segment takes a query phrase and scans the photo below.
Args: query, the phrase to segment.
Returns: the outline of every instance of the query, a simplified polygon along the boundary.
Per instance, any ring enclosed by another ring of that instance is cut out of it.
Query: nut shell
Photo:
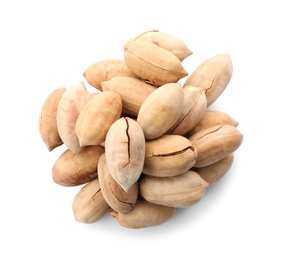
[[[193,146],[195,146],[198,152],[198,157],[196,162],[194,166],[198,168],[207,166],[212,164],[224,158],[238,149],[241,144],[243,140],[243,135],[236,127],[229,125],[216,125],[200,131],[196,133],[189,138]]]
[[[186,138],[182,136],[178,135],[164,135],[152,141],[146,141],[145,155],[145,159],[143,171],[144,174],[152,176],[163,177],[175,176],[183,173],[193,167],[197,159],[198,153],[196,148],[192,146],[191,142]]]
[[[103,218],[108,211],[109,210],[109,206],[106,202],[102,194],[98,179],[94,179],[83,186],[73,199],[72,206],[72,210],[76,221],[89,224],[89,223],[93,223],[98,221]]]
[[[150,140],[158,138],[164,134],[175,124],[179,117],[182,110],[183,103],[184,99],[184,93],[182,87],[179,83],[168,83],[158,88],[147,97],[143,103],[140,109],[138,114],[137,121],[142,128],[146,139]]]
[[[111,208],[118,212],[126,213],[133,209],[136,203],[138,195],[138,182],[134,183],[131,187],[127,193],[114,179],[111,175],[108,169],[106,162],[106,158],[105,154],[102,154],[99,160],[98,167],[98,177],[101,188],[102,193],[106,201]]]
[[[131,188],[134,183],[136,183],[142,172],[144,163],[145,155],[145,138],[142,130],[139,124],[134,120],[128,117],[122,117],[113,123],[109,129],[107,135],[106,134],[105,147],[106,162],[110,173],[116,182],[127,192]]]
[[[201,178],[199,174],[194,171],[189,170],[189,171],[179,175],[171,177],[165,177],[143,176],[140,182],[139,187],[139,192],[142,197],[149,202],[161,205],[173,207],[178,208],[185,208],[191,206],[200,201],[204,194],[209,184]]]
[[[160,86],[165,84],[170,83],[176,82],[182,78],[188,76],[188,72],[184,68],[180,60],[172,53],[154,44],[141,41],[134,41],[129,43],[124,46],[124,59],[127,66],[130,70],[140,78],[148,81],[156,85]]]
[[[40,135],[47,148],[49,152],[53,150],[57,147],[63,144],[63,142],[58,132],[56,116],[57,116],[58,105],[61,98],[66,89],[65,87],[61,87],[54,90],[48,95],[41,109],[39,119],[39,129]]]
[[[95,146],[88,146],[83,148],[79,153],[75,153],[68,149],[61,154],[54,164],[52,170],[52,174],[54,182],[63,186],[75,186],[79,185],[84,184],[96,178],[97,176],[97,167],[99,158],[103,154],[105,150],[103,146],[99,145]]]

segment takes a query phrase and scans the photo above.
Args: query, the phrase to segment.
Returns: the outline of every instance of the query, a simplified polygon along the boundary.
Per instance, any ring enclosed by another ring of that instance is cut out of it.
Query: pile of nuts
[[[223,177],[228,171],[233,163],[234,153],[242,143],[243,135],[237,128],[238,122],[224,112],[207,109],[213,104],[226,88],[232,76],[233,66],[229,55],[219,54],[207,59],[190,74],[184,69],[182,61],[193,53],[182,40],[175,36],[156,30],[152,30],[140,34],[128,40],[123,47],[124,52],[123,60],[102,60],[88,66],[82,75],[88,84],[95,88],[95,92],[87,91],[84,80],[68,88],[64,87],[54,89],[46,99],[42,107],[39,120],[39,129],[41,137],[49,152],[64,144],[67,148],[58,158],[52,168],[53,182],[66,187],[81,186],[72,203],[72,210],[76,221],[87,223],[97,222],[107,214],[113,216],[123,227],[136,229],[163,224],[174,216],[178,208],[187,208],[200,201],[208,187]],[[178,80],[188,77],[183,85]]]

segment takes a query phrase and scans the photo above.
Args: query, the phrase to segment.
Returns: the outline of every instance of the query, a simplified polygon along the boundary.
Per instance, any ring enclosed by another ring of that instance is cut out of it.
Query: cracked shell
[[[127,193],[114,179],[109,172],[106,162],[106,158],[105,154],[102,154],[99,160],[98,165],[98,177],[102,193],[106,201],[112,209],[118,212],[126,213],[133,209],[136,203],[138,195],[138,182],[134,183],[131,187]]]
[[[180,61],[182,61],[189,56],[193,54],[193,52],[187,47],[186,43],[174,35],[169,34],[158,30],[151,30],[142,33],[138,35],[131,38],[128,42],[129,43],[133,41],[142,41],[154,44],[173,53]]]
[[[157,226],[163,224],[173,217],[176,212],[176,208],[160,205],[154,204],[142,199],[138,199],[134,209],[129,212],[125,214],[116,212],[115,210],[109,210],[109,214],[115,218],[121,226],[128,228],[135,229],[151,227]]]
[[[134,41],[129,43],[124,46],[124,60],[130,70],[140,78],[148,81],[152,84],[160,86],[165,84],[170,83],[176,82],[182,78],[188,76],[188,72],[184,68],[180,60],[172,53],[154,44],[141,41]]]
[[[193,147],[190,141],[186,138],[182,136],[178,135],[164,135],[152,141],[146,141],[145,156],[145,160],[144,164],[143,173],[147,175],[161,177],[167,177],[179,175],[185,172],[194,166],[197,158],[197,149]]]
[[[89,223],[93,223],[98,221],[103,218],[108,211],[109,210],[109,206],[105,200],[101,191],[98,179],[94,179],[83,186],[73,199],[72,206],[72,210],[76,221],[89,224]]]
[[[145,139],[143,131],[140,125],[134,120],[128,117],[122,117],[113,123],[109,129],[106,136],[105,145],[106,162],[110,173],[116,182],[127,192],[131,187],[135,183],[136,183],[142,172],[143,167],[144,163],[145,153]]]
[[[224,125],[224,124],[231,125],[237,127],[239,123],[233,118],[228,114],[224,112],[215,110],[206,110],[206,111],[201,119],[190,131],[185,134],[185,136],[189,138],[190,137],[197,132],[204,129],[217,125],[221,124]]]
[[[221,95],[226,88],[232,77],[233,71],[233,67],[230,55],[224,54],[218,54],[206,60],[195,69],[192,73],[187,79],[184,84],[184,88],[188,85],[197,87],[201,87],[205,89],[207,100],[207,107],[208,107],[215,102],[217,98]]]

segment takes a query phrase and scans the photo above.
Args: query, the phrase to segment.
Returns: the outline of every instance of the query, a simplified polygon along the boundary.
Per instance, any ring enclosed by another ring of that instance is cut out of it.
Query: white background
[[[1,124],[0,233],[0,259],[98,259],[103,257],[125,259],[205,259],[287,259],[288,218],[287,207],[288,192],[287,147],[287,51],[287,2],[278,0],[266,1],[141,1],[32,1],[0,1],[0,75],[1,91],[0,98]],[[51,169],[55,161],[62,152],[63,147],[49,153],[41,140],[38,130],[38,117],[45,98],[53,89],[64,86],[68,87],[83,80],[83,73],[87,66],[103,59],[123,58],[123,44],[132,36],[154,28],[181,38],[194,53],[182,63],[189,73],[206,59],[216,54],[223,53],[230,55],[234,66],[233,76],[227,88],[211,108],[228,113],[239,122],[238,128],[244,135],[243,143],[235,154],[234,164],[227,175],[208,190],[201,201],[190,208],[179,211],[175,217],[164,224],[156,227],[136,230],[124,228],[113,218],[108,215],[95,224],[89,225],[75,222],[70,204],[80,187],[67,188],[55,184],[52,179]]]

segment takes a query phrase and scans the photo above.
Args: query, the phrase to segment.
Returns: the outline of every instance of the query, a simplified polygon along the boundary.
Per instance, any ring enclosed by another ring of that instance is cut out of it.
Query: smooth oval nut
[[[98,161],[101,155],[105,152],[105,148],[100,145],[95,146],[88,146],[83,148],[79,153],[75,153],[68,149],[61,154],[54,164],[52,170],[52,174],[54,182],[63,186],[75,186],[79,185],[84,184],[96,178],[97,176],[97,169]]]
[[[109,80],[114,77],[117,76],[126,76],[138,78],[127,66],[124,60],[120,59],[106,59],[108,60],[104,60],[98,61],[88,66],[84,72],[83,75],[87,82],[93,87],[101,91],[102,91],[101,82]]]
[[[152,203],[167,206],[178,208],[186,208],[195,204],[201,200],[204,195],[206,190],[210,186],[207,182],[201,178],[199,174],[192,170],[188,170],[188,171],[182,174],[176,176],[170,177],[165,177],[143,176],[139,184],[139,192],[142,197],[146,200]]]
[[[96,95],[88,101],[81,111],[77,119],[75,129],[81,147],[91,145],[96,145],[100,144],[105,141],[106,135],[110,127],[114,122],[120,118],[122,111],[122,101],[121,97],[117,92],[113,91],[105,91],[107,92],[102,92]]]
[[[197,159],[197,149],[195,149],[187,138],[179,135],[164,135],[159,138],[146,142],[145,155],[145,160],[144,164],[143,173],[147,175],[161,177],[166,177],[179,175],[185,172],[194,166]]]
[[[140,199],[139,199],[133,209],[127,213],[123,214],[124,213],[119,213],[113,210],[109,210],[109,214],[115,218],[121,226],[128,228],[135,229],[151,227],[157,226],[163,224],[173,217],[176,212],[176,208],[165,206],[159,205]]]
[[[46,98],[43,104],[40,112],[39,121],[39,129],[40,135],[48,150],[50,152],[56,148],[57,147],[63,144],[63,142],[59,134],[57,126],[57,120],[56,120],[58,105],[61,98],[66,89],[65,87],[61,87],[52,91]]]
[[[157,45],[158,46],[169,51],[175,55],[180,61],[182,61],[189,56],[193,54],[193,53],[187,46],[185,42],[176,36],[157,30],[150,30],[137,35],[131,38],[127,43],[129,43],[133,41],[139,41],[139,40]]]
[[[142,80],[126,76],[116,76],[109,80],[101,83],[101,87],[104,92],[108,90],[117,92],[121,96],[123,105],[122,112],[130,116],[137,117],[139,110],[142,105],[144,101],[153,91],[158,88],[147,83]]]
[[[109,129],[106,136],[105,145],[106,162],[110,173],[116,182],[127,192],[131,188],[133,184],[137,182],[142,172],[144,163],[145,155],[145,139],[144,134],[140,125],[134,120],[128,117],[122,117],[113,123]]]
[[[59,134],[63,142],[67,148],[76,153],[81,150],[81,146],[80,146],[78,137],[75,130],[76,124],[77,119],[80,113],[83,108],[92,97],[93,96],[86,88],[85,84],[81,80],[81,82],[66,89],[61,98],[58,105],[57,113],[56,117],[57,121],[57,126]]]
[[[128,212],[134,208],[137,200],[138,194],[138,182],[134,183],[131,187],[127,193],[114,179],[111,175],[109,171],[107,166],[105,153],[101,155],[98,164],[98,177],[102,193],[106,201],[111,208],[118,212],[124,213]]]
[[[140,78],[148,81],[152,84],[160,86],[169,83],[173,83],[177,82],[182,78],[188,76],[188,72],[184,68],[180,60],[172,53],[154,44],[141,41],[134,41],[129,43],[124,46],[124,60],[130,70]]]
[[[101,189],[99,184],[99,180],[97,178],[84,185],[76,195],[73,200],[72,205],[72,210],[76,221],[88,224],[96,222],[103,218],[108,211],[109,210],[109,206],[103,197]]]
[[[230,169],[233,163],[234,159],[234,153],[232,153],[220,160],[212,164],[205,167],[199,168],[193,167],[195,168],[191,168],[198,173],[202,179],[209,183],[210,186],[216,182],[218,182]]]
[[[197,148],[198,156],[196,162],[194,166],[198,168],[207,166],[212,164],[222,159],[237,150],[241,144],[243,140],[243,135],[236,127],[229,125],[218,125],[205,129],[201,130],[190,137],[191,144]]]
[[[199,65],[191,74],[184,83],[184,87],[188,85],[204,88],[206,92],[207,102],[207,107],[211,106],[223,92],[226,88],[230,81],[232,77],[233,72],[233,68],[232,61],[230,55],[224,54],[219,54],[209,58]]]
[[[237,127],[239,123],[233,118],[228,114],[224,112],[215,110],[206,110],[206,111],[200,121],[189,131],[184,135],[189,138],[190,137],[197,132],[200,132],[198,131],[217,125],[231,125]]]
[[[149,95],[144,101],[140,109],[138,114],[137,121],[142,128],[146,139],[150,140],[155,139],[161,136],[167,132],[176,122],[181,112],[183,104],[184,98],[184,93],[182,87],[180,83],[168,83],[158,88]]]
[[[189,86],[183,88],[184,96],[184,100],[181,112],[179,117],[176,122],[168,132],[168,133],[173,134],[184,135],[192,129],[201,119],[205,113],[207,106],[207,101],[204,89],[198,87]]]

